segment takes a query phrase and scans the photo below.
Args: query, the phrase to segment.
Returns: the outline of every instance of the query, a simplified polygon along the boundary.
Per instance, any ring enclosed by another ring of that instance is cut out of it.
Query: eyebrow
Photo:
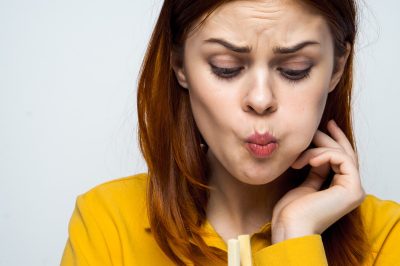
[[[226,41],[226,40],[215,38],[211,38],[204,41],[207,43],[216,43],[221,45],[234,52],[241,53],[250,53],[251,49],[249,46],[246,46],[240,47]]]
[[[289,54],[294,53],[309,45],[320,45],[320,43],[316,41],[308,40],[301,42],[290,47],[283,47],[277,46],[273,48],[273,50],[274,54]],[[251,51],[251,47],[247,46],[243,46],[241,47],[228,42],[228,41],[221,39],[215,38],[211,38],[204,41],[207,43],[216,43],[221,45],[234,52],[241,53],[250,53]]]
[[[294,53],[298,51],[307,46],[312,45],[320,45],[320,43],[315,41],[309,40],[299,43],[294,45],[290,47],[275,47],[273,48],[273,52],[276,54],[287,54]]]

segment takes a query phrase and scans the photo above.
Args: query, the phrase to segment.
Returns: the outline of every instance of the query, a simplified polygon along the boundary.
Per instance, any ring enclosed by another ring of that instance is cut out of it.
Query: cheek
[[[309,90],[309,92],[302,95],[297,95],[297,97],[292,98],[292,104],[286,105],[286,116],[295,117],[297,119],[289,119],[287,124],[292,134],[288,139],[288,141],[293,149],[300,152],[306,149],[310,144],[316,131],[317,131],[319,125],[324,111],[328,94],[327,93],[327,88],[324,83]]]
[[[210,77],[210,74],[202,72],[197,75],[191,75],[189,82],[189,89],[190,99],[193,115],[198,128],[203,137],[210,146],[213,142],[218,143],[220,138],[225,137],[230,130],[229,123],[234,111],[235,99],[234,94],[224,88],[218,87],[215,81]]]
[[[299,119],[294,119],[293,118],[294,122],[299,121],[307,122],[309,120],[314,120],[321,117],[325,108],[326,101],[327,97],[326,89],[320,87],[320,89],[312,91],[309,93],[292,98],[292,104],[289,103],[287,107],[288,112],[293,114]]]
[[[209,129],[217,128],[220,130],[227,128],[229,124],[234,123],[234,119],[240,111],[240,94],[243,88],[240,83],[221,80],[213,74],[208,64],[206,64],[197,56],[189,54],[188,56],[191,56],[192,60],[186,64],[186,70],[189,87],[189,92],[192,109],[198,127],[209,127]]]

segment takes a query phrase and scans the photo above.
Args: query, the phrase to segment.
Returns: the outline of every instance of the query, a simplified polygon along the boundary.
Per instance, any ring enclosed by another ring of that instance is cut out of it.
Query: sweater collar
[[[227,245],[221,237],[215,230],[207,219],[202,226],[203,233],[202,237],[204,241],[208,246],[217,248],[227,252]],[[262,226],[259,231],[253,234],[252,238],[258,239],[255,242],[255,249],[257,250],[262,248],[270,244],[269,242],[271,231],[271,223],[269,222]],[[142,223],[143,227],[147,232],[151,232],[151,228],[148,215],[147,207],[145,205],[145,210],[142,219]]]

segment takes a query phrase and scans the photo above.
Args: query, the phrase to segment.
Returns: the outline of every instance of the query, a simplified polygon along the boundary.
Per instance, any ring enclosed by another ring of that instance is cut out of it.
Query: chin
[[[241,182],[250,185],[264,185],[272,182],[276,180],[279,176],[280,175],[262,174],[250,174],[252,175],[247,175],[240,177],[242,178],[236,178]]]

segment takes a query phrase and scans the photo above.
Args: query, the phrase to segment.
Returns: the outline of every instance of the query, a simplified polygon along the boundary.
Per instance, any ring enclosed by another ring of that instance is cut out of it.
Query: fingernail
[[[331,122],[332,120],[333,125],[337,126],[336,122],[332,119]]]

